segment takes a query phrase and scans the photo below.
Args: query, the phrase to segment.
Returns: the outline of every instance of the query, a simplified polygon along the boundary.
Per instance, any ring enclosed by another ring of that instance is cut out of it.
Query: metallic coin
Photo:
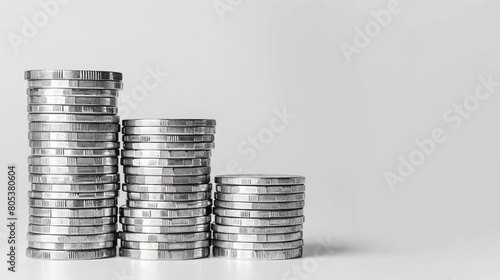
[[[142,127],[151,127],[174,126],[193,127],[200,126],[216,126],[216,120],[210,119],[134,119],[122,120],[123,126]]]
[[[33,174],[29,174],[29,180],[31,183],[54,184],[98,184],[115,183],[119,183],[120,179],[119,174],[90,175],[49,175]]]
[[[28,229],[31,233],[46,234],[55,234],[59,235],[63,234],[70,235],[80,235],[97,234],[110,233],[115,232],[117,228],[116,224],[103,225],[95,226],[77,226],[79,227],[71,226],[43,226],[39,225],[29,224]]]
[[[214,232],[213,235],[214,240],[224,241],[241,242],[260,242],[258,243],[267,242],[285,242],[299,240],[303,238],[303,232],[299,232],[280,234],[242,234],[220,233]]]
[[[91,89],[116,89],[121,90],[123,87],[123,83],[114,81],[106,81],[84,80],[28,80],[27,83],[29,88],[68,88]]]
[[[122,184],[122,190],[128,192],[154,193],[177,193],[200,192],[206,192],[212,190],[212,184],[183,185],[148,185],[126,184]]]
[[[138,175],[166,176],[184,176],[205,175],[210,174],[210,167],[124,167],[123,170],[124,174]]]
[[[213,142],[215,139],[214,135],[123,135],[123,142],[137,142],[141,143],[158,142],[178,143],[189,142],[187,143],[196,142]]]
[[[85,132],[29,132],[28,135],[29,140],[46,141],[102,141],[106,142],[113,141],[118,141],[118,133],[107,133]]]
[[[34,216],[45,217],[73,218],[91,218],[100,217],[115,216],[117,213],[117,207],[103,208],[81,209],[55,209],[39,208],[29,207],[29,214]]]
[[[147,135],[152,134],[150,135],[164,134],[171,135],[169,134],[178,135],[183,135],[187,134],[192,135],[196,135],[215,134],[215,127],[210,127],[206,126],[196,127],[167,126],[159,127],[136,127],[124,126],[122,129],[122,133],[125,135],[141,135],[145,134]]]
[[[48,192],[32,191],[28,191],[29,198],[44,199],[72,199],[70,200],[79,199],[101,199],[114,198],[118,197],[118,191],[112,192],[80,192],[82,193],[74,192]]]
[[[83,80],[91,80],[122,81],[122,73],[109,71],[82,70],[54,70],[52,69],[48,70],[31,70],[25,71],[24,76],[26,80]]]
[[[136,143],[124,142],[123,145],[124,149],[131,149],[142,150],[140,149],[149,150],[207,150],[215,148],[214,142],[187,143]]]
[[[105,114],[118,114],[118,108],[113,106],[93,106],[59,105],[28,105],[28,112],[33,114],[38,113],[54,113],[69,114],[73,113],[78,114],[100,114],[98,115]]]
[[[118,166],[114,165],[106,166],[38,166],[30,165],[29,168],[29,172],[35,174],[112,174],[118,172]]]
[[[30,248],[27,248],[27,257],[41,259],[64,260],[82,260],[99,259],[112,257],[116,256],[116,248],[111,248],[102,249],[84,250],[61,251],[51,250],[46,250]]]
[[[236,259],[255,259],[276,260],[280,260],[298,258],[302,256],[302,248],[291,249],[285,250],[270,250],[266,251],[258,250],[246,250],[228,249],[224,248],[214,247],[213,250],[213,255],[216,257],[220,257]]]
[[[176,226],[160,227],[148,226],[132,225],[128,225],[122,224],[123,231],[127,232],[148,233],[176,233],[199,232],[204,232],[210,230],[210,224],[208,223],[206,224],[195,225],[187,226]]]
[[[288,202],[231,202],[225,201],[215,200],[214,205],[218,207],[234,209],[262,210],[277,210],[296,209],[300,209],[304,207],[304,201]]]
[[[89,97],[67,96],[28,96],[28,104],[35,105],[79,105],[90,106],[94,105],[99,106],[117,106],[117,99],[114,97],[110,98],[104,97]]]
[[[299,217],[295,217],[280,219],[266,219],[244,218],[239,218],[227,217],[215,216],[215,223],[223,225],[234,226],[239,226],[262,227],[286,226],[296,225],[300,225],[304,223],[304,216]]]
[[[277,234],[297,232],[302,231],[303,227],[302,225],[287,226],[277,227],[246,227],[228,226],[216,224],[212,224],[212,230],[215,232],[225,233],[246,234]]]
[[[188,242],[174,243],[161,243],[141,242],[125,241],[121,241],[121,248],[133,249],[146,250],[181,250],[201,248],[210,247],[210,240],[205,240],[201,241]]]
[[[125,183],[130,184],[154,184],[165,185],[188,184],[205,184],[210,182],[210,175],[188,176],[153,176],[133,175],[129,175],[125,174]]]
[[[189,167],[206,166],[210,166],[210,159],[144,159],[122,158],[120,163],[124,166],[130,166],[153,167]]]
[[[119,150],[113,149],[109,150],[109,149],[100,150],[84,149],[43,149],[45,148],[40,149],[36,148],[31,150],[31,154],[37,156],[64,156],[95,157],[102,157],[119,156]]]
[[[35,249],[56,250],[87,250],[96,249],[111,248],[116,246],[116,242],[110,241],[112,242],[83,243],[59,243],[37,242],[28,242],[28,246]]]
[[[206,200],[210,200],[212,195],[210,191],[203,192],[197,192],[175,193],[155,193],[133,192],[127,192],[127,199],[131,200],[154,201],[187,201]]]
[[[27,88],[27,95],[42,96],[83,96],[106,97],[118,97],[119,90],[101,90],[87,89],[55,88],[48,89],[38,88]]]
[[[75,123],[73,122],[80,123],[119,123],[120,117],[116,115],[104,115],[68,114],[28,114],[28,120],[32,122],[66,122]]]
[[[31,156],[28,158],[28,162],[30,165],[47,166],[90,166],[88,167],[97,166],[109,166],[118,164],[118,157],[47,157]]]
[[[257,195],[251,194],[233,194],[219,193],[215,193],[215,199],[224,201],[253,202],[285,202],[302,201],[306,198],[304,193],[290,194],[255,194]]]
[[[303,209],[285,210],[272,210],[268,211],[264,210],[247,210],[229,209],[214,207],[214,214],[220,216],[232,217],[251,218],[281,218],[294,217],[298,217],[303,215]]]
[[[84,185],[72,184],[65,184],[67,185],[59,184],[31,184],[31,188],[33,191],[54,192],[74,192],[79,193],[88,192],[92,193],[97,192],[115,192],[119,190],[120,185],[117,183],[112,183],[108,184],[93,184],[95,185],[89,184]]]
[[[120,248],[119,251],[120,256],[134,259],[153,260],[182,260],[195,259],[207,257],[210,255],[210,248],[208,247],[206,248],[201,248],[185,250],[138,250],[134,249]]]
[[[168,242],[168,243],[189,242],[209,240],[211,235],[209,230],[205,232],[188,233],[176,234],[158,234],[136,233],[120,232],[119,237],[122,241],[141,242],[159,243],[163,243]]]
[[[29,127],[30,131],[40,131],[44,132],[48,131],[73,132],[113,132],[117,133],[120,129],[120,125],[112,123],[72,123],[44,122],[30,122]]]
[[[176,209],[172,210],[164,209],[137,209],[129,208],[125,206],[121,206],[119,210],[121,216],[140,218],[187,218],[203,216],[210,215],[211,211],[210,207],[203,208],[189,209]]]
[[[117,205],[117,200],[114,198],[110,199],[94,199],[96,200],[91,199],[87,200],[83,199],[77,200],[59,200],[37,199],[29,199],[29,205],[33,207],[50,208],[63,208],[61,209],[68,208],[103,208],[112,207]]]
[[[226,241],[214,240],[214,247],[231,249],[246,250],[261,250],[265,251],[270,250],[285,250],[299,248],[303,247],[303,240],[299,240],[286,242],[267,242],[263,243],[245,242],[234,242]]]
[[[189,218],[176,218],[172,219],[166,218],[133,218],[122,216],[120,218],[120,223],[127,225],[151,226],[157,227],[180,226],[187,226],[201,224],[205,224],[210,223],[211,217],[209,216],[204,216]]]
[[[202,208],[207,207],[212,205],[211,200],[189,201],[145,201],[131,200],[127,200],[127,206],[133,208],[159,209],[181,209],[198,208]]]
[[[252,174],[238,174],[234,175],[221,175],[215,177],[215,182],[219,184],[228,185],[297,185],[305,183],[305,179],[303,176],[283,175]]]
[[[48,149],[100,149],[98,150],[107,149],[118,149],[120,146],[119,142],[113,141],[114,142],[109,142],[81,141],[29,141],[29,147],[34,148],[41,149],[39,148]]]
[[[90,218],[52,218],[31,216],[29,218],[29,223],[37,225],[54,226],[91,226],[111,224],[115,224],[117,220],[115,216],[102,217]]]
[[[122,158],[134,158],[132,159],[141,158],[149,158],[156,159],[154,158],[163,159],[183,159],[204,158],[211,158],[211,150],[172,150],[168,151],[162,150],[164,151],[156,150],[122,150]]]
[[[87,243],[112,242],[116,242],[117,238],[117,233],[111,233],[92,235],[54,235],[40,234],[28,233],[27,238],[28,242],[32,242],[63,243]]]
[[[219,185],[219,183],[216,187],[217,192],[227,193],[248,194],[278,194],[297,193],[301,193],[305,191],[305,185],[300,185],[278,186],[248,186],[226,185]]]

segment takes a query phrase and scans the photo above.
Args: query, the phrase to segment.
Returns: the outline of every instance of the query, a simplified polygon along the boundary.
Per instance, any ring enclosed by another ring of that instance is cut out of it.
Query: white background
[[[499,87],[488,97],[474,105],[474,95],[480,76],[499,81],[500,6],[498,1],[466,0],[401,0],[398,11],[384,27],[375,22],[372,14],[393,5],[390,0],[286,1],[211,1],[72,1],[61,5],[45,22],[39,17],[37,31],[23,35],[23,26],[45,11],[37,1],[2,0],[0,4],[0,79],[2,132],[0,166],[16,163],[19,171],[18,248],[17,273],[6,272],[6,226],[0,226],[0,268],[2,279],[274,279],[438,279],[442,280],[495,279],[500,278],[499,130]],[[94,261],[53,262],[27,259],[24,252],[28,220],[27,193],[27,163],[28,149],[24,70],[40,68],[113,70],[125,73],[122,100],[130,97],[131,103],[121,103],[122,118],[216,118],[218,123],[213,163],[214,172],[286,173],[306,175],[307,190],[304,258],[295,260],[266,262],[236,261],[214,258],[177,262],[148,262],[117,258]],[[407,160],[411,154],[419,155],[415,141],[430,137],[435,129],[442,129],[447,141],[438,144],[408,176],[391,188],[385,178],[386,171],[398,175],[399,155]],[[136,93],[149,70],[158,68],[169,76],[159,78],[156,86],[140,96]],[[453,110],[454,121],[444,119],[443,115],[465,100],[471,102],[460,126]],[[294,116],[277,131],[269,130],[269,124],[283,109]],[[250,147],[248,137],[265,137],[254,158],[238,149]],[[369,42],[355,42],[357,28],[363,29],[373,28]],[[342,43],[358,48],[355,54],[346,57],[340,47]],[[5,221],[6,193],[0,192],[1,218]],[[14,36],[21,44],[11,43]]]

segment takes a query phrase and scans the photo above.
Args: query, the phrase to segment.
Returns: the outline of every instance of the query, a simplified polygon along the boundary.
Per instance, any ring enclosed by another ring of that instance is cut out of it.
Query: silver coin
[[[104,115],[68,114],[28,114],[28,120],[32,122],[67,122],[74,123],[72,122],[81,123],[119,123],[120,117],[116,115]]]
[[[202,135],[207,134],[215,134],[215,127],[210,127],[206,126],[196,127],[166,126],[160,127],[162,126],[156,127],[136,127],[124,126],[122,129],[122,133],[125,135],[141,135],[145,134],[148,135],[167,134],[182,135],[187,134],[191,135],[196,134]]]
[[[208,167],[124,167],[122,171],[126,174],[137,175],[162,176],[184,176],[205,175],[210,174],[212,168]]]
[[[176,218],[172,219],[166,218],[133,218],[122,216],[120,218],[120,224],[130,225],[147,226],[161,227],[176,226],[187,226],[201,224],[205,224],[210,223],[211,217],[209,216],[204,216],[189,218]]]
[[[28,112],[33,114],[38,113],[54,113],[69,114],[73,113],[78,114],[109,114],[107,115],[114,114],[118,114],[118,108],[113,106],[85,106],[77,105],[79,106],[73,105],[28,105]]]
[[[98,150],[107,149],[118,149],[120,146],[119,142],[114,141],[112,142],[106,142],[84,141],[29,141],[29,145],[31,148],[44,149],[100,149]]]
[[[174,126],[193,127],[200,126],[216,126],[216,120],[210,119],[128,119],[128,120],[122,120],[123,126],[142,127],[151,127]]]
[[[117,106],[117,101],[115,97],[107,98],[109,97],[89,97],[67,96],[28,96],[28,104],[35,105],[77,105],[90,106],[94,105],[99,106]]]
[[[298,217],[294,217],[279,219],[265,219],[245,218],[241,218],[227,217],[215,216],[215,223],[223,225],[234,226],[239,226],[262,227],[268,227],[283,226],[300,225],[304,223],[304,216]]]
[[[164,159],[182,159],[205,158],[211,158],[211,150],[172,150],[168,151],[164,150],[163,151],[157,150],[122,150],[122,158],[134,158],[132,159],[141,158]]]
[[[119,183],[120,179],[119,174],[114,174],[92,175],[49,175],[33,174],[29,174],[29,180],[31,183],[54,184],[100,184],[115,183]]]
[[[219,193],[215,193],[215,199],[224,201],[243,202],[285,202],[302,201],[306,198],[304,193],[290,194],[235,194]]]
[[[123,87],[123,83],[114,81],[106,81],[84,80],[28,80],[27,83],[29,88],[68,88],[91,89],[116,89],[121,90]]]
[[[70,235],[80,235],[97,234],[110,233],[115,232],[117,228],[116,224],[105,225],[93,226],[77,226],[79,227],[71,226],[43,226],[39,225],[29,224],[28,229],[31,233],[46,234],[55,234],[59,235],[63,234]]]
[[[109,71],[82,70],[63,70],[45,69],[43,70],[31,70],[25,71],[24,76],[26,80],[45,80],[43,79],[52,80],[101,80],[122,81],[122,73]]]
[[[298,258],[302,256],[302,248],[291,249],[285,250],[270,250],[266,251],[260,250],[246,250],[228,249],[224,248],[214,247],[213,250],[213,255],[216,257],[220,257],[236,259],[255,259],[276,260],[280,260]]]
[[[61,209],[68,208],[103,208],[112,207],[117,205],[117,200],[114,198],[110,199],[91,199],[87,200],[83,199],[75,200],[59,200],[37,199],[29,199],[29,205],[33,207],[48,208],[63,208]]]
[[[197,208],[201,208],[208,207],[212,205],[211,200],[189,201],[145,201],[131,200],[127,200],[127,206],[133,208],[159,209],[182,209]]]
[[[130,158],[122,158],[120,163],[124,166],[130,166],[153,167],[188,167],[209,166],[210,164],[210,159],[149,159],[145,158],[141,159],[141,158],[136,159]]]
[[[123,145],[124,149],[141,150],[207,150],[216,148],[214,142],[210,142],[188,143],[136,143],[124,142]]]
[[[210,200],[212,196],[210,191],[203,192],[196,192],[174,193],[155,193],[133,192],[127,192],[127,200],[158,201],[187,201],[206,200]]]
[[[40,234],[28,233],[27,238],[28,242],[35,242],[40,243],[38,242],[57,243],[87,243],[112,242],[116,242],[117,238],[117,233],[111,233],[92,235],[54,235]]]
[[[72,192],[81,193],[88,192],[92,193],[99,192],[115,192],[119,190],[121,184],[115,183],[111,183],[109,184],[93,184],[95,185],[89,184],[84,185],[72,184],[31,184],[31,188],[33,191],[54,192]]]
[[[303,216],[303,209],[285,210],[269,210],[271,211],[263,210],[249,210],[229,209],[214,207],[214,214],[220,216],[232,217],[251,218],[281,218],[296,217]]]
[[[130,225],[126,225],[122,224],[122,230],[126,232],[147,233],[176,233],[199,232],[204,232],[210,230],[210,224],[205,224],[186,226],[178,226],[158,227],[150,226]]]
[[[56,250],[87,250],[96,249],[111,248],[116,246],[116,242],[110,241],[112,242],[83,243],[59,243],[37,242],[28,242],[28,246],[35,249]]]
[[[72,123],[44,122],[30,122],[29,127],[30,131],[40,131],[45,132],[49,131],[56,132],[56,131],[61,132],[113,132],[117,133],[120,129],[120,125],[112,123]]]
[[[31,165],[29,168],[29,172],[35,174],[112,174],[118,172],[118,166],[114,165],[106,166],[46,166],[48,165],[42,166],[38,166]]]
[[[278,194],[297,193],[301,193],[305,191],[305,185],[299,185],[277,186],[248,186],[226,185],[219,185],[219,183],[216,187],[217,192],[227,193],[248,194]]]
[[[183,250],[201,248],[210,247],[210,240],[205,240],[201,241],[188,242],[174,243],[161,243],[141,242],[125,241],[121,241],[121,248],[133,249],[144,250]]]
[[[116,248],[112,248],[88,250],[57,251],[55,250],[46,250],[30,248],[27,248],[27,257],[41,259],[64,260],[82,260],[99,259],[112,257],[116,256]]]
[[[52,88],[48,89],[42,88],[27,88],[27,95],[38,96],[83,96],[106,97],[118,97],[120,91],[116,90],[82,89],[60,88]]]
[[[126,192],[154,193],[177,193],[200,192],[207,192],[212,190],[212,184],[183,185],[148,185],[126,184],[122,184],[122,190]]]
[[[142,143],[157,142],[180,143],[189,142],[187,143],[196,142],[213,142],[215,139],[214,135],[123,135],[123,142],[137,142]]]
[[[212,230],[215,232],[225,233],[246,234],[279,234],[297,232],[302,231],[303,227],[302,225],[287,226],[277,227],[248,227],[228,226],[216,224],[212,224]]]
[[[228,241],[237,242],[260,242],[258,243],[267,242],[286,242],[290,241],[299,240],[303,238],[303,232],[299,232],[280,234],[242,234],[220,233],[214,232],[213,235],[214,240]]]
[[[235,209],[261,210],[279,210],[296,209],[300,209],[304,207],[304,201],[288,202],[234,202],[215,200],[214,205],[217,207]]]
[[[28,135],[29,140],[46,141],[102,141],[107,142],[111,141],[118,142],[118,133],[107,133],[85,132],[29,132]]]
[[[29,223],[37,225],[54,226],[91,226],[111,224],[115,224],[117,220],[115,216],[102,217],[90,218],[58,218],[56,217],[52,218],[31,216],[29,218]]]
[[[85,149],[54,149],[36,148],[31,150],[31,154],[37,156],[64,156],[95,157],[102,157],[119,156],[119,150],[115,149],[110,149],[112,150],[106,149],[101,150]]]
[[[125,206],[121,206],[119,210],[121,216],[140,218],[187,218],[203,216],[210,215],[211,211],[210,207],[203,208],[189,209],[137,209],[129,208]]]
[[[286,242],[267,242],[263,243],[245,242],[236,242],[215,240],[213,242],[214,247],[231,249],[244,250],[261,250],[265,251],[270,250],[284,250],[300,248],[303,246],[303,240],[299,240]]]
[[[107,166],[118,165],[118,157],[51,157],[29,156],[28,161],[29,165],[45,166],[86,166],[90,167],[97,166]]]
[[[185,184],[205,184],[210,182],[210,175],[188,176],[155,176],[133,175],[129,175],[125,174],[125,183],[130,184],[146,184],[144,185],[151,184],[168,185]]]
[[[210,248],[208,247],[206,248],[201,248],[185,250],[138,250],[134,249],[120,248],[119,251],[120,256],[134,259],[151,260],[183,260],[203,258],[210,256]]]
[[[166,243],[191,242],[209,240],[211,235],[209,230],[205,232],[188,233],[176,234],[157,234],[137,233],[119,232],[119,238],[123,241],[140,242],[159,243]]]
[[[71,218],[91,218],[100,217],[115,216],[117,213],[117,207],[102,208],[80,209],[55,209],[39,208],[29,207],[29,214],[34,216],[43,217],[48,217]]]
[[[305,179],[303,176],[283,175],[254,174],[237,174],[233,175],[220,175],[215,177],[215,182],[219,184],[228,185],[297,185],[305,183]]]
[[[114,198],[118,197],[118,191],[112,192],[56,192],[52,192],[28,191],[29,198],[44,199],[69,199],[73,200],[76,199],[99,199]]]

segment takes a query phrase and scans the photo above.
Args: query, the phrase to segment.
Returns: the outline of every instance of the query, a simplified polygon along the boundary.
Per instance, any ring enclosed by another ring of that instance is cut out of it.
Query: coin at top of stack
[[[214,147],[215,120],[205,119],[143,119],[141,120],[123,120],[123,148],[121,162],[125,176],[125,183],[122,188],[127,194],[127,205],[120,207],[120,221],[123,231],[118,234],[121,240],[120,256],[138,259],[167,260],[206,258],[210,253],[211,190],[210,177],[210,163],[211,151]]]
[[[277,175],[240,175],[223,175],[215,177],[216,189],[214,207],[215,220],[212,225],[213,235],[213,256],[237,259],[263,259],[276,260],[297,258],[302,256],[303,236],[302,232],[304,220],[303,210],[305,199],[305,178],[301,176]]]
[[[30,210],[27,257],[43,259],[95,259],[116,256],[117,199],[119,188],[118,159],[119,148],[118,135],[120,128],[117,105],[118,92],[122,87],[122,74],[117,72],[81,70],[31,70],[25,72],[25,77],[28,81],[28,98],[29,144],[32,150],[28,159],[31,185],[31,189],[28,193]]]

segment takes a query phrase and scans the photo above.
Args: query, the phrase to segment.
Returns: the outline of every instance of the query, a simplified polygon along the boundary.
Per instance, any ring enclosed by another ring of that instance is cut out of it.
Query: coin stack
[[[120,207],[120,221],[123,231],[118,235],[121,240],[120,256],[138,259],[168,260],[181,259],[193,259],[207,257],[210,253],[211,188],[210,179],[210,161],[211,151],[214,147],[215,120],[201,119],[145,119],[141,120],[123,120],[123,148],[121,161],[125,177],[123,189],[127,194],[127,205]]]
[[[305,178],[301,176],[275,175],[224,175],[215,177],[216,189],[214,206],[215,221],[212,225],[213,235],[213,256],[237,259],[268,259],[277,260],[297,258],[302,256],[303,236],[302,232],[304,220],[303,211],[305,195]]]
[[[76,70],[33,70],[25,72],[25,77],[28,81],[28,96],[29,144],[31,148],[29,159],[29,179],[32,184],[29,193],[30,212],[27,257],[45,259],[96,259],[116,256],[117,199],[119,188],[118,162],[120,125],[117,113],[117,100],[118,92],[122,87],[122,74],[116,72]]]

